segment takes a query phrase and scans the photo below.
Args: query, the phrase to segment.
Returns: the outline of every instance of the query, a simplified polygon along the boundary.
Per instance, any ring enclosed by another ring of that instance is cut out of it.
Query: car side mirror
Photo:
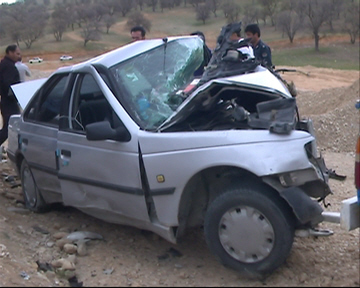
[[[113,140],[121,142],[126,142],[130,141],[131,137],[131,135],[123,124],[116,128],[112,128],[109,121],[100,121],[102,122],[97,122],[89,124],[85,127],[87,140],[93,141],[106,140]]]

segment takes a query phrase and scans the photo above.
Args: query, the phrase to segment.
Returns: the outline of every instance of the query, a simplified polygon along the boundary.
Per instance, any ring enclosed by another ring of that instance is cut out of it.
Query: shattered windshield
[[[193,74],[203,61],[203,41],[198,37],[192,38],[185,38],[170,42],[133,58],[127,61],[114,66],[110,70],[113,74],[119,86],[125,90],[127,95],[124,95],[128,112],[133,119],[138,123],[140,127],[150,130],[155,129],[168,118],[184,100],[178,91],[184,89],[194,78]]]

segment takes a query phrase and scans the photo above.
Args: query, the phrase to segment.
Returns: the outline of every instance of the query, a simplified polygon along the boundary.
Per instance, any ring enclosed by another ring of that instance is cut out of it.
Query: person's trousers
[[[3,125],[2,129],[0,131],[0,145],[1,145],[7,140],[8,136],[8,126],[10,117],[15,114],[20,114],[20,110],[18,106],[17,102],[9,102],[1,101],[0,104],[0,109],[2,117]]]

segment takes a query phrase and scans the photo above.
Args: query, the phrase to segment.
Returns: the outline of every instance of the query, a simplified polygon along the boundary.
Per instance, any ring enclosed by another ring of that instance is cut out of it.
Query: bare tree
[[[205,2],[205,0],[188,0],[188,1],[193,7],[197,8],[200,4]]]
[[[210,8],[209,6],[205,4],[200,4],[202,5],[199,5],[195,8],[196,12],[196,19],[199,20],[201,20],[205,25],[205,21],[210,17]]]
[[[290,41],[292,44],[296,33],[301,27],[303,24],[303,19],[293,10],[284,10],[286,11],[282,11],[278,14],[277,25],[280,28],[286,33]]]
[[[118,0],[116,3],[116,10],[120,11],[123,17],[124,17],[132,10],[133,6],[133,0]]]
[[[101,40],[101,38],[100,23],[95,21],[93,22],[86,22],[82,27],[81,36],[84,40],[84,47],[86,47],[87,43],[90,41],[97,41]]]
[[[81,15],[82,19],[81,32],[81,36],[84,40],[84,47],[86,47],[87,43],[90,41],[97,41],[101,40],[101,31],[102,25],[100,21],[98,20],[96,12],[91,5],[83,5],[82,8]]]
[[[168,9],[172,8],[173,4],[172,0],[160,0],[160,4],[161,12],[163,12],[164,8],[170,8]]]
[[[342,9],[343,3],[347,3],[342,0],[331,0],[331,4],[330,7],[328,7],[330,10],[329,20],[328,21],[331,31],[334,31],[333,22],[334,20],[338,20],[340,16]]]
[[[258,0],[261,6],[263,7],[265,15],[270,17],[272,26],[275,26],[276,24],[276,16],[279,4],[280,4],[280,0]]]
[[[309,21],[309,26],[314,36],[315,42],[315,50],[319,52],[320,29],[324,23],[328,20],[330,16],[330,12],[329,5],[331,5],[331,0],[299,0],[299,8],[307,17]]]
[[[130,13],[126,26],[130,29],[135,26],[140,26],[144,27],[145,30],[150,31],[151,25],[151,21],[147,18],[146,18],[142,12],[138,11],[133,11],[135,12]]]
[[[350,35],[350,41],[353,45],[357,39],[355,38],[359,38],[360,23],[359,18],[360,13],[359,2],[355,3],[356,2],[350,2],[349,4],[348,2],[344,13],[344,17],[342,25],[342,29]]]
[[[20,41],[25,43],[27,49],[30,49],[33,43],[43,36],[44,30],[49,16],[46,9],[45,5],[39,5],[32,1],[28,0],[25,2],[18,2],[10,6],[7,12],[7,15],[11,25],[7,26],[6,30],[8,35],[10,35],[13,41],[16,41],[18,45]]]
[[[67,15],[68,17],[67,11],[65,6],[59,4],[54,7],[54,10],[51,16],[51,27],[53,32],[54,38],[55,36],[56,41],[61,41],[62,39],[63,34],[66,30],[68,22]]]
[[[113,26],[116,22],[116,20],[113,15],[108,15],[108,14],[103,16],[103,21],[105,25],[106,29],[106,34],[109,34],[109,31],[112,25]]]
[[[158,1],[159,0],[145,0],[147,1],[147,5],[150,7],[152,7],[152,11],[155,12],[156,10],[157,5]]]
[[[259,6],[250,4],[248,4],[244,6],[244,11],[247,11],[242,19],[242,24],[245,28],[248,24],[252,23],[256,23],[259,24],[260,12],[261,8]]]
[[[116,11],[117,0],[101,0],[101,3],[100,4],[106,9],[108,14],[113,16]]]
[[[228,23],[237,22],[238,22],[241,9],[239,5],[233,0],[225,0],[223,3],[222,7],[224,14],[225,18],[226,18]]]
[[[141,12],[143,9],[143,7],[145,3],[145,0],[136,0],[137,7],[138,5],[140,9]]]
[[[217,14],[216,13],[221,6],[222,4],[222,0],[206,0],[206,5],[209,6],[209,7],[211,11],[214,15],[216,18],[217,16]]]

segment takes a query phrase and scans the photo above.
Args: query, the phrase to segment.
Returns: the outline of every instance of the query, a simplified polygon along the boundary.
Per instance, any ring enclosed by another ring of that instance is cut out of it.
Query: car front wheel
[[[36,184],[31,170],[26,160],[23,160],[21,166],[21,182],[25,205],[29,210],[36,212],[44,212],[47,210],[48,206],[44,200]]]
[[[255,186],[242,187],[238,184],[231,187],[217,197],[210,205],[205,217],[204,229],[206,241],[210,250],[218,259],[224,265],[240,272],[244,272],[247,276],[259,278],[265,277],[281,265],[286,259],[292,247],[294,236],[294,227],[291,223],[292,216],[287,206],[277,197],[268,192],[268,187],[255,185]]]

